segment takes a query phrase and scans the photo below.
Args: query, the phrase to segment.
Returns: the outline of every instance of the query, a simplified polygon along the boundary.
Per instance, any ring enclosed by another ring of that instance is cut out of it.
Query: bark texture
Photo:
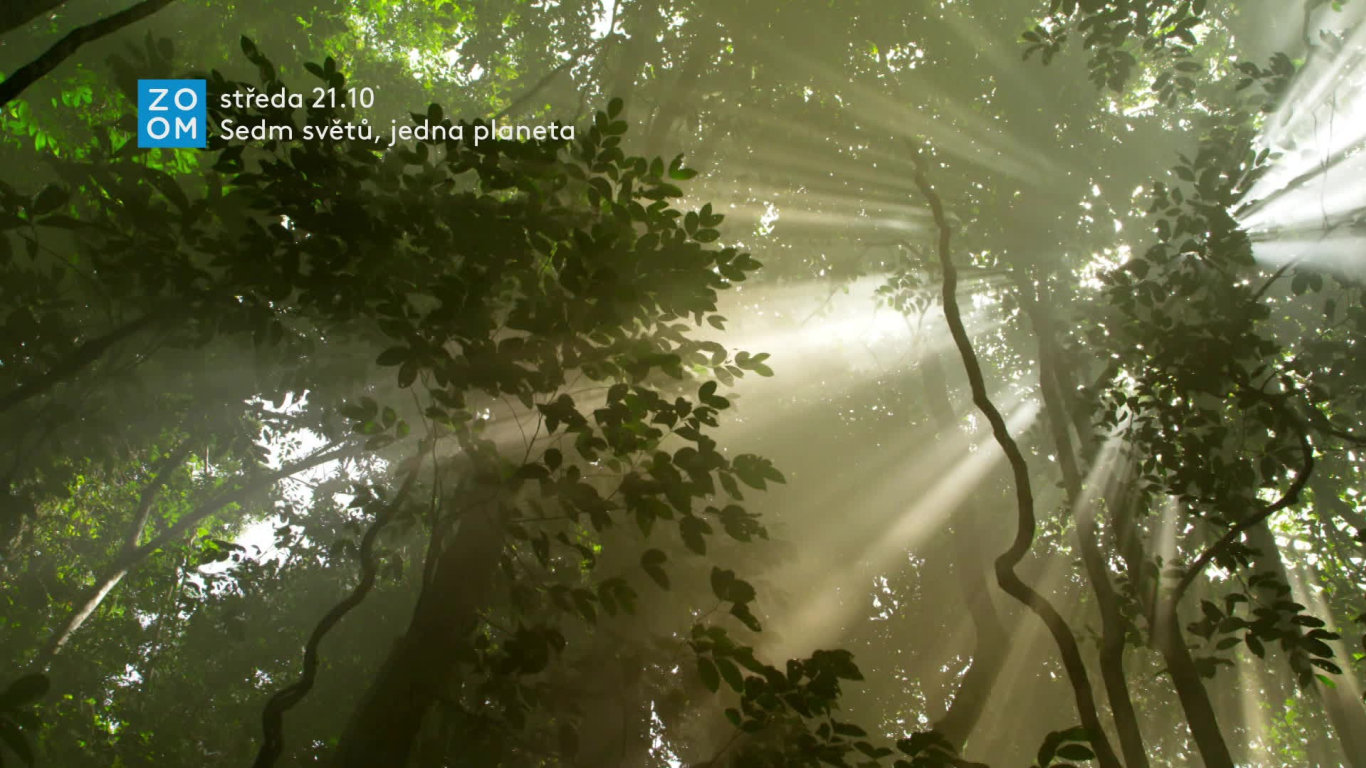
[[[456,653],[477,625],[479,610],[484,606],[502,550],[503,536],[495,505],[485,504],[466,511],[456,532],[442,552],[431,581],[424,586],[406,633],[398,640],[354,712],[340,740],[335,765],[339,768],[369,768],[407,765],[422,724],[434,704],[442,697],[455,670]]]

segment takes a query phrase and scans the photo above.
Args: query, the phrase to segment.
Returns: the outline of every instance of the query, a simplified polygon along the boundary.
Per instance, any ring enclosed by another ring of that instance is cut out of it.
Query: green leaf
[[[715,664],[719,669],[721,676],[732,689],[737,692],[742,692],[744,687],[744,681],[743,676],[736,664],[728,659],[724,658],[717,658]]]
[[[685,546],[695,554],[706,555],[706,542],[704,536],[712,531],[710,526],[703,520],[695,516],[689,515],[680,519],[680,532]]]
[[[1094,758],[1094,752],[1088,747],[1084,745],[1075,743],[1062,745],[1057,751],[1057,755],[1066,759],[1073,760],[1088,760]]]
[[[33,216],[40,216],[52,212],[66,202],[69,197],[69,191],[57,185],[48,185],[35,197],[30,209]]]
[[[733,498],[739,500],[743,500],[743,495],[731,472],[723,472],[719,474],[719,479],[723,488]]]
[[[0,709],[12,709],[36,700],[45,695],[50,688],[50,679],[42,673],[32,673],[20,677],[8,686],[0,695]]]
[[[735,580],[735,575],[734,571],[722,569],[714,566],[711,572],[710,581],[713,592],[716,597],[721,600],[726,601],[731,599],[729,594],[731,586]]]
[[[761,625],[746,603],[734,603],[730,609],[730,614],[738,619],[743,624],[752,631],[757,633],[762,631]]]
[[[717,692],[719,688],[720,680],[719,672],[715,664],[709,659],[705,657],[699,657],[697,662],[699,676],[703,684],[712,692]]]
[[[665,553],[658,549],[649,549],[641,557],[641,565],[647,574],[660,588],[666,590],[670,589],[670,583],[667,573],[662,566],[667,560]]]
[[[1052,761],[1058,747],[1061,741],[1061,735],[1055,731],[1047,735],[1037,754],[1037,764],[1042,768],[1047,768]]]
[[[593,604],[595,597],[591,592],[585,589],[574,589],[571,594],[573,602],[578,612],[584,619],[590,623],[595,623],[597,616],[596,610]]]
[[[0,738],[20,759],[26,766],[33,766],[35,762],[34,754],[18,726],[8,720],[0,718]]]
[[[845,736],[856,737],[863,737],[867,736],[866,731],[857,725],[850,723],[834,722],[834,729],[835,733]]]

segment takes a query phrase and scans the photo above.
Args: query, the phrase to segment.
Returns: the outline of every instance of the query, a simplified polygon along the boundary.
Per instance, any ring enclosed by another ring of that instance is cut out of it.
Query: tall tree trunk
[[[656,45],[655,37],[660,27],[659,10],[663,0],[642,0],[636,5],[633,13],[623,16],[621,24],[624,32],[629,36],[621,47],[621,52],[607,96],[623,98],[629,110],[637,76],[644,63],[647,52]]]
[[[1163,597],[1159,574],[1147,557],[1140,541],[1137,514],[1139,502],[1131,482],[1124,482],[1107,502],[1112,511],[1119,552],[1126,566],[1135,597],[1148,621],[1149,641],[1163,657],[1168,675],[1178,695],[1188,727],[1207,768],[1233,768],[1233,762],[1213,707],[1180,628],[1176,603]]]
[[[1180,626],[1175,604],[1167,601],[1159,610],[1153,633],[1154,641],[1167,666],[1167,672],[1175,687],[1189,728],[1207,768],[1234,768],[1234,764],[1206,689],[1191,655]]]
[[[442,552],[431,580],[423,587],[406,633],[398,640],[356,708],[341,737],[335,761],[337,768],[402,768],[407,765],[425,716],[446,690],[455,669],[456,651],[477,626],[479,609],[483,607],[503,548],[503,534],[495,502],[471,507],[461,519],[458,530]]]
[[[650,124],[646,144],[646,157],[659,155],[663,152],[666,139],[676,122],[683,116],[697,89],[697,85],[713,51],[711,44],[715,38],[715,27],[695,21],[691,26],[699,27],[682,65],[669,92],[669,99],[659,106]]]
[[[598,656],[593,679],[584,681],[577,701],[582,715],[578,733],[578,749],[572,764],[581,768],[602,768],[606,766],[634,768],[648,764],[650,742],[649,735],[649,700],[643,696],[640,684],[641,667],[638,659],[619,656],[619,647],[614,644],[605,644],[597,650]]]
[[[1100,667],[1104,685],[1126,764],[1130,768],[1145,768],[1149,765],[1141,731],[1129,689],[1124,664],[1126,625],[1097,534],[1094,511],[1089,500],[1083,496],[1082,476],[1069,432],[1069,412],[1058,376],[1060,372],[1053,325],[1046,291],[1036,301],[1023,280],[1019,284],[1021,301],[1033,325],[1038,344],[1040,388],[1045,408],[1045,414],[1061,469],[1067,502],[1074,518],[1083,567],[1096,597],[1101,623]]]

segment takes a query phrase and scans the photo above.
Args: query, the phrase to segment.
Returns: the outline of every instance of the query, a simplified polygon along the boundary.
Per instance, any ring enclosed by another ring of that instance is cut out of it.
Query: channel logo
[[[206,81],[193,79],[139,79],[138,84],[138,148],[205,148],[207,144],[207,122]]]

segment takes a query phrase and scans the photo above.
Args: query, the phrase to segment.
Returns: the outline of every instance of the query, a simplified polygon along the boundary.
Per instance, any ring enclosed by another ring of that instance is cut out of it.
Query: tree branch
[[[99,39],[136,22],[162,9],[175,0],[144,0],[144,1],[96,22],[80,27],[70,32],[36,59],[18,69],[0,84],[0,107],[16,98],[29,86],[43,77],[76,52],[82,45]]]
[[[1312,448],[1305,429],[1297,420],[1293,420],[1303,461],[1295,479],[1280,499],[1234,525],[1217,541],[1206,549],[1185,572],[1173,591],[1170,599],[1171,611],[1174,615],[1176,605],[1194,581],[1211,561],[1225,550],[1247,530],[1267,519],[1273,514],[1298,502],[1300,495],[1312,476],[1315,461]]]
[[[0,414],[27,400],[45,393],[60,383],[73,376],[100,358],[109,348],[149,326],[160,315],[151,312],[97,337],[84,342],[40,377],[26,381],[0,396]],[[0,84],[1,90],[10,81]]]
[[[263,740],[252,768],[272,768],[283,751],[283,714],[298,704],[311,690],[315,681],[319,662],[318,648],[323,638],[348,613],[362,602],[374,586],[377,569],[373,554],[374,546],[381,531],[393,518],[416,481],[421,464],[421,451],[418,452],[415,463],[392,500],[378,514],[363,536],[359,554],[361,566],[360,579],[350,594],[331,608],[316,624],[305,646],[303,672],[297,681],[275,693],[267,702],[262,713]]]
[[[577,63],[594,50],[602,45],[604,41],[611,38],[610,33],[569,58],[541,77],[538,81],[517,97],[506,107],[495,114],[492,119],[498,120],[518,110],[559,75]]]
[[[143,489],[132,525],[130,527],[120,554],[124,555],[137,549],[139,541],[147,525],[156,495],[169,479],[169,475],[179,467],[192,449],[192,440],[187,437],[170,453],[165,456],[156,466],[152,479]]]
[[[1032,546],[1036,525],[1031,483],[1026,462],[1017,444],[1011,436],[1002,415],[988,396],[982,371],[963,322],[956,295],[957,275],[950,251],[950,228],[941,199],[926,179],[924,157],[916,154],[913,181],[930,206],[938,232],[937,251],[943,274],[942,298],[946,319],[969,381],[973,402],[990,423],[994,437],[1009,462],[1015,482],[1017,509],[1017,532],[1011,547],[995,560],[997,580],[1003,590],[1032,610],[1047,626],[1058,648],[1073,691],[1081,724],[1088,731],[1100,768],[1122,768],[1100,722],[1089,677],[1076,640],[1065,620],[1045,598],[1022,581],[1014,570]]]
[[[0,35],[25,25],[37,17],[62,5],[66,0],[30,0],[26,2],[19,0],[8,0],[0,10]]]
[[[942,735],[960,755],[981,718],[1004,663],[1009,643],[1007,632],[990,597],[985,565],[987,558],[975,529],[985,507],[980,487],[955,510],[951,534],[954,552],[950,562],[954,579],[966,604],[975,633],[970,665],[963,674],[946,712],[932,723],[932,729]],[[923,394],[930,413],[934,414],[937,437],[949,437],[958,426],[940,356],[937,352],[928,349],[921,362]]]
[[[53,660],[64,648],[76,631],[80,629],[107,596],[129,572],[153,553],[183,536],[207,517],[234,503],[240,503],[256,491],[269,487],[284,478],[342,456],[345,451],[334,444],[295,463],[274,471],[246,485],[224,493],[192,512],[184,516],[166,531],[141,546],[125,550],[97,581],[85,598],[41,649],[35,661],[35,666],[43,671],[49,668]]]

